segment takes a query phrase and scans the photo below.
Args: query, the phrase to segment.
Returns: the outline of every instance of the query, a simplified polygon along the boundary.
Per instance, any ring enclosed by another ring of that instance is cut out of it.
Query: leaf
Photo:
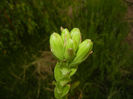
[[[74,67],[76,68],[71,68],[71,70],[70,77],[74,75],[76,73],[77,69],[78,66]]]
[[[60,69],[61,69],[60,66],[60,64],[58,62],[55,67],[54,72],[55,80],[58,81],[62,78],[63,78],[63,76]]]
[[[67,95],[70,89],[70,85],[67,85],[63,87],[55,87],[54,92],[55,97],[58,99],[65,99],[63,97]]]
[[[55,97],[58,99],[62,98],[60,97],[62,96],[58,93],[57,88],[58,87],[55,87],[54,92]]]
[[[66,85],[63,89],[62,97],[64,97],[64,96],[68,94],[66,93],[68,93],[70,89],[70,85]]]
[[[66,78],[61,80],[60,79],[60,84],[62,87],[66,85],[67,83],[71,81],[71,79],[70,78]]]

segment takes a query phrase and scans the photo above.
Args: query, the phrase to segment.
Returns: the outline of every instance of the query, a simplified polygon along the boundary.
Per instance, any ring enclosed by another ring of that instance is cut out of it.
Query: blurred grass
[[[81,30],[83,39],[88,38],[92,39],[94,43],[94,52],[84,63],[80,65],[77,73],[73,78],[72,84],[73,88],[69,95],[69,99],[76,99],[80,98],[85,99],[133,99],[133,93],[132,91],[133,87],[133,69],[132,64],[133,52],[129,49],[129,45],[127,44],[125,39],[129,31],[128,24],[124,18],[126,13],[126,4],[121,0],[66,0],[29,0],[31,1],[23,0],[7,0],[9,1],[2,0],[0,3],[0,68],[0,95],[1,99],[19,99],[53,99],[53,74],[50,74],[47,72],[40,73],[36,72],[36,64],[32,64],[36,59],[37,58],[46,60],[48,56],[44,57],[40,57],[41,55],[40,51],[49,50],[49,37],[51,33],[55,31],[60,33],[60,26],[67,27],[70,31],[73,27],[77,27]],[[27,68],[24,66],[27,64],[31,64],[31,65]]]

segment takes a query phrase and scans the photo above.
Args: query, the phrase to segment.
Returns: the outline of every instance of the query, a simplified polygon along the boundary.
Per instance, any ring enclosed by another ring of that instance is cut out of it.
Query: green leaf
[[[58,81],[63,78],[63,76],[61,72],[61,70],[60,63],[57,63],[55,67],[54,72],[55,80]]]
[[[63,87],[71,80],[69,79],[64,79],[60,81],[60,85]]]
[[[93,47],[93,42],[89,39],[87,39],[83,41],[79,46],[79,48],[77,52],[76,56],[72,62],[71,61],[70,66],[74,66],[79,64],[85,60],[89,55]]]
[[[67,40],[71,38],[71,36],[68,29],[66,28],[64,29],[62,29],[61,32],[61,36],[64,43],[65,44]]]
[[[54,94],[57,99],[61,99],[61,93],[59,93],[57,87],[55,87],[54,92]]]
[[[62,97],[63,97],[68,94],[68,93],[70,89],[70,85],[66,85],[63,89]]]
[[[62,86],[58,87],[56,86],[54,90],[54,94],[57,99],[65,99],[63,97],[67,95],[70,89],[70,85],[65,85],[67,86],[61,87]]]
[[[74,43],[72,39],[68,39],[66,42],[65,49],[64,56],[67,61],[69,60],[70,61],[74,58],[75,52],[74,47]]]
[[[76,73],[77,69],[78,66],[75,66],[75,68],[71,68],[71,70],[70,77],[74,75]]]
[[[75,45],[75,52],[77,50],[79,45],[81,42],[81,34],[79,29],[77,28],[73,28],[70,33],[71,33],[71,36],[74,42],[75,41],[76,42]]]
[[[63,46],[63,41],[61,37],[58,33],[53,33],[50,37],[50,45],[51,51],[59,60],[63,60],[64,58],[63,54],[64,56],[64,46],[63,48],[64,44]]]

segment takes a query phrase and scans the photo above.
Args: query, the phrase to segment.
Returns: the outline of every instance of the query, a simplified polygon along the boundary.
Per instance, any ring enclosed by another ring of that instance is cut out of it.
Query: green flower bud
[[[66,43],[65,49],[64,56],[66,60],[72,60],[75,54],[74,47],[74,43],[72,39],[68,39]]]
[[[74,42],[75,40],[75,52],[77,50],[79,45],[81,42],[81,34],[79,29],[77,28],[73,28],[71,31],[71,36],[73,40]]]
[[[63,48],[64,50],[63,46],[63,41],[60,35],[56,33],[53,33],[50,37],[50,47],[52,52],[58,59],[63,60],[64,56],[63,58],[64,52]]]
[[[66,28],[64,29],[62,29],[61,32],[61,36],[64,42],[65,45],[66,43],[66,41],[71,38],[71,36],[68,29]]]
[[[79,64],[85,60],[88,56],[92,49],[93,45],[92,41],[90,39],[86,39],[86,40],[82,42],[79,46],[79,48],[77,52],[76,56],[70,65],[70,66],[74,66]]]

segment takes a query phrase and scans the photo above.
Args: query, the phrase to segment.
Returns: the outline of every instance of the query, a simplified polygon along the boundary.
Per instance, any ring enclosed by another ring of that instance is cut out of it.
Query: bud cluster
[[[61,29],[61,35],[60,35],[57,33],[53,33],[50,37],[50,45],[51,51],[56,58],[58,59],[58,63],[56,65],[54,70],[54,74],[56,82],[55,93],[55,97],[58,99],[64,99],[64,98],[67,94],[69,92],[70,86],[68,83],[69,83],[71,79],[70,78],[76,71],[77,70],[77,66],[86,59],[92,50],[93,44],[91,40],[89,39],[87,39],[82,42],[81,38],[81,34],[79,29],[77,28],[73,28],[69,33],[69,31],[66,27],[65,29]]]

